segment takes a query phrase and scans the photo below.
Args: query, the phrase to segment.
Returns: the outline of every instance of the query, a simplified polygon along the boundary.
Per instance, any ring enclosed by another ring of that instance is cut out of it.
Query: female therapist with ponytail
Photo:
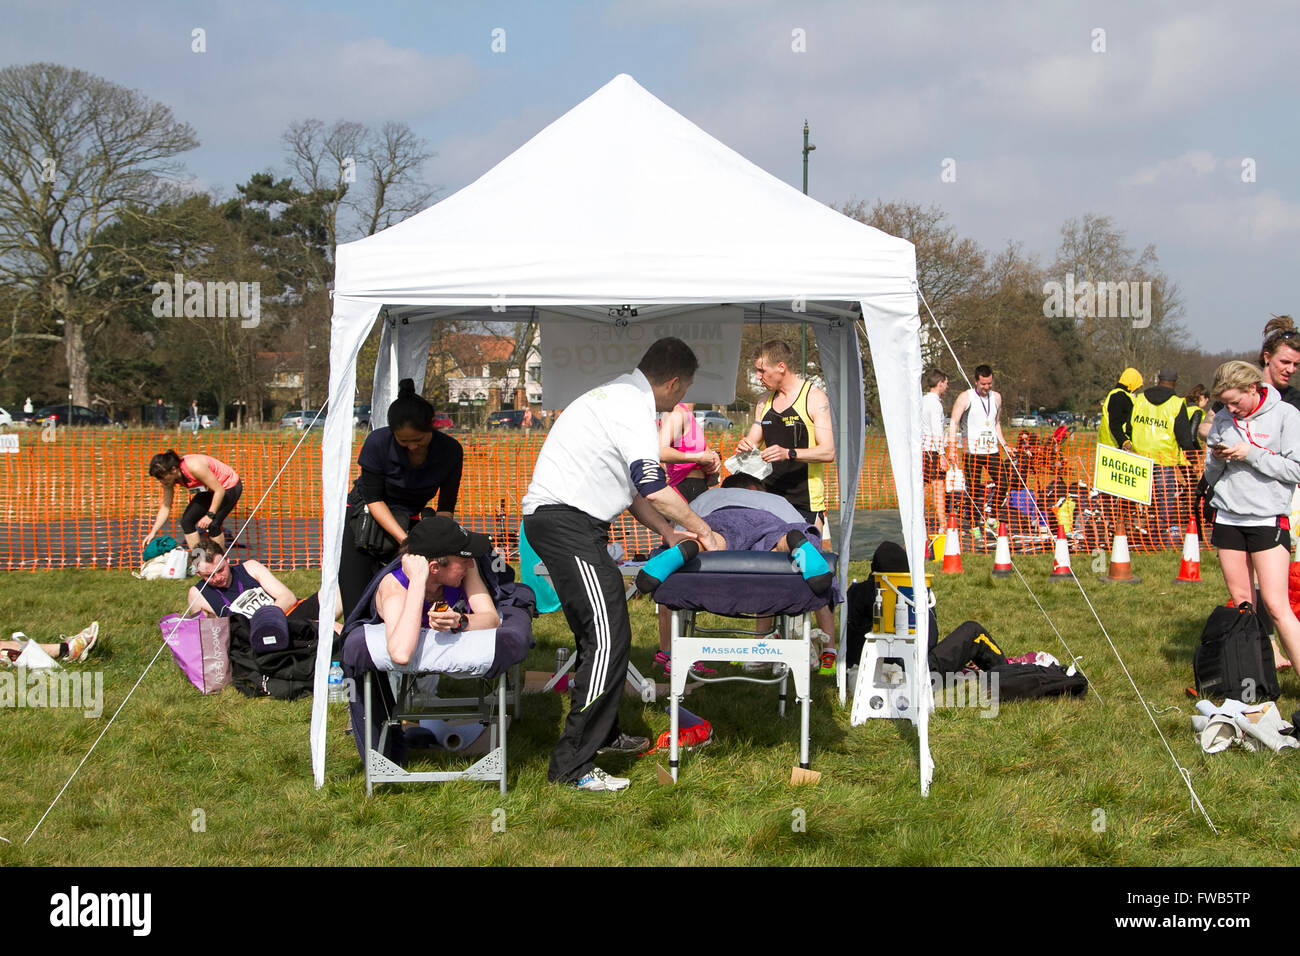
[[[416,393],[412,379],[401,380],[398,397],[388,408],[387,425],[370,433],[357,456],[361,471],[349,495],[340,561],[339,582],[344,614],[349,615],[360,599],[367,585],[406,539],[407,533],[394,515],[409,519],[416,516],[437,497],[436,513],[451,517],[456,505],[463,468],[463,448],[457,440],[433,428],[434,407]],[[353,531],[353,522],[364,508],[395,542],[387,558],[359,550]]]

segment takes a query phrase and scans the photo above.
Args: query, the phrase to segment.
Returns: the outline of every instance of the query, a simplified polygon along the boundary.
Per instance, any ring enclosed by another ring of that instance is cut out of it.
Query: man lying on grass
[[[319,620],[319,593],[298,600],[293,591],[257,560],[249,560],[231,564],[222,545],[212,538],[202,538],[194,549],[198,554],[197,571],[201,579],[198,585],[190,587],[188,594],[189,610],[197,609],[206,617],[224,617],[237,614],[250,619],[259,608],[272,605],[279,607],[290,620],[313,622]],[[336,623],[336,632],[342,627]]]

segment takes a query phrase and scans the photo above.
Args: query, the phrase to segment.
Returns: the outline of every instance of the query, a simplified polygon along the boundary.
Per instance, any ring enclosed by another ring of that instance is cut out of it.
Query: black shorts
[[[817,525],[820,519],[821,527],[823,528],[827,527],[826,516],[826,511],[817,512],[794,506],[803,518],[811,525]]]
[[[704,492],[708,487],[706,478],[702,477],[695,478],[691,477],[684,478],[675,486],[678,491],[688,503],[692,501]]]
[[[211,508],[213,492],[207,489],[192,496],[181,518],[181,528],[186,535],[197,532],[197,522],[204,517]],[[220,507],[215,511],[215,517],[208,529],[208,533],[213,536],[221,534],[223,521],[237,503],[242,492],[242,479],[236,485],[225,491]]]
[[[923,480],[927,482],[946,479],[946,471],[940,467],[939,460],[940,456],[937,451],[923,451]]]
[[[1222,550],[1241,551],[1252,553],[1267,551],[1280,545],[1290,551],[1291,543],[1288,518],[1284,516],[1278,518],[1273,525],[1243,526],[1226,525],[1215,522],[1211,537],[1211,545]]]

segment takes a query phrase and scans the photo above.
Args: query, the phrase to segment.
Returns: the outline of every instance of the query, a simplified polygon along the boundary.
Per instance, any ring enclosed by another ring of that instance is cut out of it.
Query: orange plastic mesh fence
[[[319,567],[322,504],[320,432],[310,432],[274,487],[271,483],[292,452],[302,433],[204,433],[197,436],[138,430],[61,429],[56,432],[29,429],[10,432],[0,462],[0,570],[73,567],[137,568],[141,557],[141,539],[150,526],[160,502],[161,484],[147,475],[150,456],[170,448],[179,454],[206,453],[235,467],[244,482],[243,496],[226,522],[227,540],[248,520],[242,556],[254,556],[276,570]],[[516,557],[520,504],[545,433],[457,433],[465,449],[465,471],[456,515],[467,528],[491,534],[512,560]],[[1094,547],[1111,529],[1116,513],[1088,495],[1096,436],[1075,434],[1062,445],[1021,446],[1016,456],[1023,476],[1055,528],[1057,500],[1073,498],[1062,518],[1073,525],[1075,548]],[[1148,550],[1182,546],[1166,526],[1185,527],[1201,459],[1180,473],[1183,480],[1169,515],[1136,506],[1127,513],[1130,548]],[[862,478],[855,497],[857,509],[896,509],[897,499],[883,434],[866,436]],[[649,552],[656,544],[650,532],[625,515],[614,524],[613,537],[630,554]],[[966,522],[979,522],[968,496],[952,493],[948,500]],[[739,432],[709,436],[724,459],[734,452]],[[184,491],[178,489],[168,532],[180,540],[179,516],[185,505]],[[827,468],[828,501],[839,500],[833,468]],[[927,488],[927,517],[932,526],[938,525]],[[1020,487],[1008,467],[1008,488]]]

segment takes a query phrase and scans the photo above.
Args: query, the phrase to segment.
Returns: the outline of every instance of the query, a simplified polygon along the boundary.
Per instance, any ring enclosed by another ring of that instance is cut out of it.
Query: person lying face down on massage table
[[[720,488],[705,492],[691,503],[692,510],[701,517],[708,516],[710,526],[720,541],[722,550],[788,552],[814,594],[824,594],[831,586],[833,575],[819,548],[821,537],[816,525],[803,517],[780,496],[752,489],[758,482],[750,476],[738,474],[729,477]],[[636,587],[643,593],[653,593],[666,577],[697,556],[700,550],[697,541],[687,539],[648,560],[636,577]]]
[[[736,473],[724,480],[721,487],[703,492],[689,502],[692,510],[712,523],[716,517],[727,530],[717,532],[726,550],[768,550],[784,553],[799,549],[807,540],[811,545],[810,551],[824,567],[825,561],[817,550],[820,534],[813,523],[809,522],[783,497],[762,491],[762,482],[747,473]],[[654,661],[670,675],[670,610],[661,604],[658,609],[659,650]],[[657,588],[662,579],[653,569],[649,574],[643,569],[637,580],[638,588],[644,592]],[[814,593],[822,594],[829,586],[831,576],[827,567],[826,572],[816,572],[809,581]],[[716,676],[716,671],[696,662],[691,670],[702,677]],[[816,611],[820,627],[825,616],[833,629],[833,612],[828,608],[820,608]],[[766,633],[770,626],[770,619],[760,620],[759,633]],[[819,663],[822,650],[819,646],[814,651]],[[676,559],[670,556],[666,563],[675,565]]]

